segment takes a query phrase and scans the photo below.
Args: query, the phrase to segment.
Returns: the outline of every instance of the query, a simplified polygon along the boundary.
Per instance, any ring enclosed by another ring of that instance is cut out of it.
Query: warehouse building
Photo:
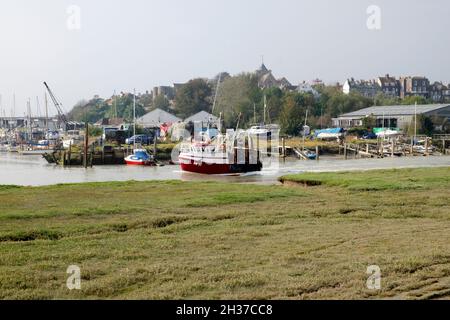
[[[383,106],[375,106],[366,108],[356,111],[340,115],[338,118],[333,118],[332,121],[334,127],[348,128],[362,126],[364,118],[373,117],[376,119],[376,127],[404,128],[409,125],[414,121],[415,115],[435,116],[450,119],[450,104],[431,104],[427,105],[405,105]]]

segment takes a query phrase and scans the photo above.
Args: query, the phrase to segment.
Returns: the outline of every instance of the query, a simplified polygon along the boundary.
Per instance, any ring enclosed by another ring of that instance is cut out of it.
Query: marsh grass
[[[450,279],[450,249],[449,168],[435,168],[338,173],[308,174],[284,177],[283,181],[295,181],[291,186],[269,186],[207,182],[154,181],[150,182],[120,182],[73,184],[31,188],[0,187],[0,298],[17,299],[92,299],[96,298],[201,299],[299,299],[332,298],[356,299],[367,298],[448,299]],[[366,267],[373,264],[379,265],[382,271],[382,289],[373,291],[366,288]],[[81,267],[82,289],[71,291],[66,288],[66,268],[73,263]],[[305,188],[296,184],[304,180],[321,182],[316,186]]]

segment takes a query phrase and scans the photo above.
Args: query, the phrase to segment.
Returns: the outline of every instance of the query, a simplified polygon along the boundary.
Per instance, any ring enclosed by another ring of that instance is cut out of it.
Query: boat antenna
[[[219,87],[221,81],[222,73],[223,72],[219,73],[218,78],[217,84],[216,87],[214,99],[213,103],[212,110],[211,114],[214,114],[215,107],[218,95]]]

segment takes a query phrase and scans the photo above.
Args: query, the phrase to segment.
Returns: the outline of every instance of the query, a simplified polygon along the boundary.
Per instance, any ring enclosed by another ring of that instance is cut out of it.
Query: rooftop
[[[186,122],[206,122],[211,121],[215,122],[219,120],[217,117],[205,111],[201,111],[189,117],[184,120]]]
[[[417,105],[417,109],[415,105],[405,105],[383,106],[375,106],[366,108],[352,112],[341,115],[340,117],[364,117],[369,115],[380,116],[384,115],[387,116],[410,115],[414,115],[417,110],[417,114],[432,112],[443,108],[450,107],[450,104],[430,104],[426,105]]]

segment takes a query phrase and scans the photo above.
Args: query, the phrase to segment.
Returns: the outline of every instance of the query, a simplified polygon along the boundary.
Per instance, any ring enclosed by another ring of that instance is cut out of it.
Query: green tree
[[[201,79],[193,79],[195,80],[190,80],[187,84],[183,85],[178,91],[175,98],[175,110],[177,115],[181,117],[185,118],[194,114],[198,112],[203,111],[211,112],[211,99],[212,101],[211,92],[212,92],[211,88],[205,80]]]
[[[254,107],[259,119],[262,119],[263,113],[263,96],[261,91],[258,87],[258,81],[255,75],[247,73],[245,73],[228,78],[221,83],[218,94],[215,113],[217,116],[221,111],[226,128],[234,127],[236,125],[239,114],[242,114],[240,125],[242,128],[253,122],[254,116]]]
[[[401,102],[401,104],[406,105],[413,105],[416,103],[419,105],[423,104],[427,104],[428,103],[427,99],[421,96],[407,96],[409,97],[405,97]]]
[[[284,96],[283,102],[283,108],[281,112],[279,122],[281,127],[281,131],[283,134],[294,135],[298,135],[302,129],[304,122],[305,114],[306,116],[305,98],[303,95],[295,93],[289,93]]]
[[[134,101],[133,94],[124,94],[116,99],[117,116],[120,118],[124,118],[125,120],[130,122],[133,121],[133,115],[134,113],[133,108]],[[137,98],[136,105],[136,118],[140,117],[145,114],[145,110],[142,104],[139,103]],[[115,116],[113,109],[110,107],[107,113],[107,118],[114,118]]]
[[[372,128],[376,127],[376,117],[375,117],[372,115],[369,116],[364,118],[363,117],[362,123],[363,121],[363,127],[367,128],[368,129],[374,129]]]
[[[165,111],[169,111],[170,103],[168,99],[163,95],[159,95],[154,99],[153,104],[153,109],[161,109]]]
[[[420,130],[419,132],[428,136],[431,136],[434,132],[434,125],[432,119],[428,116],[422,115],[422,114],[418,116],[418,122],[420,125]]]

